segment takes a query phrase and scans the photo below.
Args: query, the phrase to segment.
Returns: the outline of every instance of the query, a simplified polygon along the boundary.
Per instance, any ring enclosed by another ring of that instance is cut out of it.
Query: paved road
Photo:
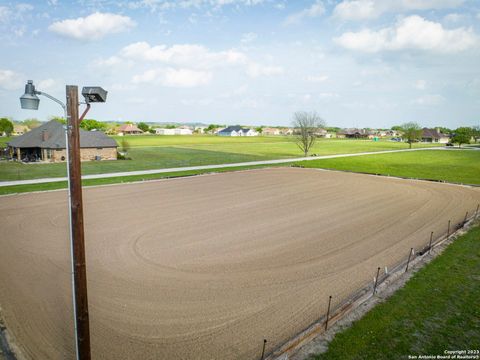
[[[268,165],[290,163],[300,161],[310,161],[315,160],[336,158],[371,155],[390,153],[405,152],[427,150],[433,150],[446,149],[444,148],[431,147],[429,148],[405,149],[399,150],[390,150],[382,151],[344,154],[317,156],[304,157],[284,159],[246,162],[198,166],[182,167],[147,170],[109,173],[86,175],[82,176],[83,180],[92,179],[96,179],[120,177],[141,175],[145,175],[165,173],[189,171],[239,167],[261,165]],[[46,178],[22,180],[10,181],[0,181],[0,187],[19,185],[25,185],[47,183],[67,181],[67,177],[57,177],[53,178]]]

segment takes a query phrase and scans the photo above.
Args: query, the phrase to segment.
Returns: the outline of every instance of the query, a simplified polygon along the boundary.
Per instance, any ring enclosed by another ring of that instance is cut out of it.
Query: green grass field
[[[306,161],[297,163],[297,165],[310,168],[319,168],[341,170],[405,177],[437,180],[468,184],[480,184],[480,151],[472,150],[450,150],[446,151],[436,150],[434,151],[421,151],[401,153],[383,154],[345,158],[328,159],[315,161]]]
[[[114,138],[119,142],[125,138],[130,144],[131,148],[127,155],[133,160],[118,161],[82,162],[82,174],[93,174],[190,166],[230,163],[297,157],[304,156],[291,137],[282,136],[262,137],[230,137],[208,136],[126,136]],[[322,155],[401,149],[407,148],[406,144],[388,141],[349,140],[324,139],[317,142],[311,153]],[[0,166],[0,181],[66,176],[66,169],[65,164],[37,163],[27,164],[1,161]],[[9,138],[0,138],[2,143],[6,144]],[[417,147],[422,147],[426,144],[416,144]]]
[[[312,358],[318,360],[407,359],[409,355],[444,355],[444,350],[480,350],[480,307],[478,303],[480,296],[480,228],[477,226],[452,244],[438,257],[413,276],[406,285],[385,302],[377,306],[349,328],[336,336],[330,344],[327,352]]]

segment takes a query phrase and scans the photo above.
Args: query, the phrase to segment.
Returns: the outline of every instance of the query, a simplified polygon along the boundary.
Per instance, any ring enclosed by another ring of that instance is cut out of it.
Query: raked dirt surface
[[[438,236],[445,233],[449,218],[454,224],[463,220],[466,211],[473,212],[480,200],[480,190],[459,186],[299,168],[278,168],[218,174],[134,184],[84,188],[84,204],[92,348],[93,359],[259,359],[264,338],[268,339],[267,352],[289,339],[325,313],[329,294],[333,296],[334,304],[372,280],[378,266],[390,266],[405,258],[411,247],[418,248],[427,244],[431,230]],[[67,195],[65,191],[0,196],[0,305],[7,327],[27,359],[74,359],[73,327],[70,288],[70,252],[68,236]]]

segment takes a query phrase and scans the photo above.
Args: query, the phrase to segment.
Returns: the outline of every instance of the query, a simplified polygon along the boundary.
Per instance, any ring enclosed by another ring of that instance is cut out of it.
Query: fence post
[[[434,232],[432,231],[430,236],[429,247],[428,253],[430,254],[431,252],[432,244],[433,236]]]
[[[450,233],[450,228],[451,220],[449,220],[448,223],[447,236],[447,240],[449,239]]]
[[[405,272],[407,272],[408,271],[409,263],[411,259],[411,257],[413,253],[414,249],[412,248],[411,247],[407,263]]]
[[[264,360],[265,350],[266,345],[267,341],[267,339],[264,339],[263,342],[263,347],[262,351],[261,358],[260,360]]]
[[[327,313],[325,326],[325,330],[326,332],[328,328],[329,316],[330,311],[331,303],[332,296],[330,294],[329,299]]]
[[[379,268],[378,266],[377,273],[375,280],[373,292],[373,296],[376,292],[376,290],[378,282],[379,274],[380,270],[380,266]]]

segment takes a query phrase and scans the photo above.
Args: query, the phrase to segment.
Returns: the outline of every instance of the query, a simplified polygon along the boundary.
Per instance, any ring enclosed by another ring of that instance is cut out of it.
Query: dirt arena
[[[281,344],[325,313],[329,294],[338,301],[373,279],[378,266],[391,266],[407,256],[411,247],[418,248],[427,244],[431,230],[438,234],[446,232],[448,219],[460,223],[466,211],[473,212],[480,200],[480,190],[451,185],[297,168],[278,168],[192,177],[136,184],[89,188],[84,191],[88,278],[93,359],[259,359],[264,338],[268,338],[267,351]],[[74,352],[70,281],[70,260],[66,191],[0,197],[0,304],[5,322],[28,359],[74,359]]]

